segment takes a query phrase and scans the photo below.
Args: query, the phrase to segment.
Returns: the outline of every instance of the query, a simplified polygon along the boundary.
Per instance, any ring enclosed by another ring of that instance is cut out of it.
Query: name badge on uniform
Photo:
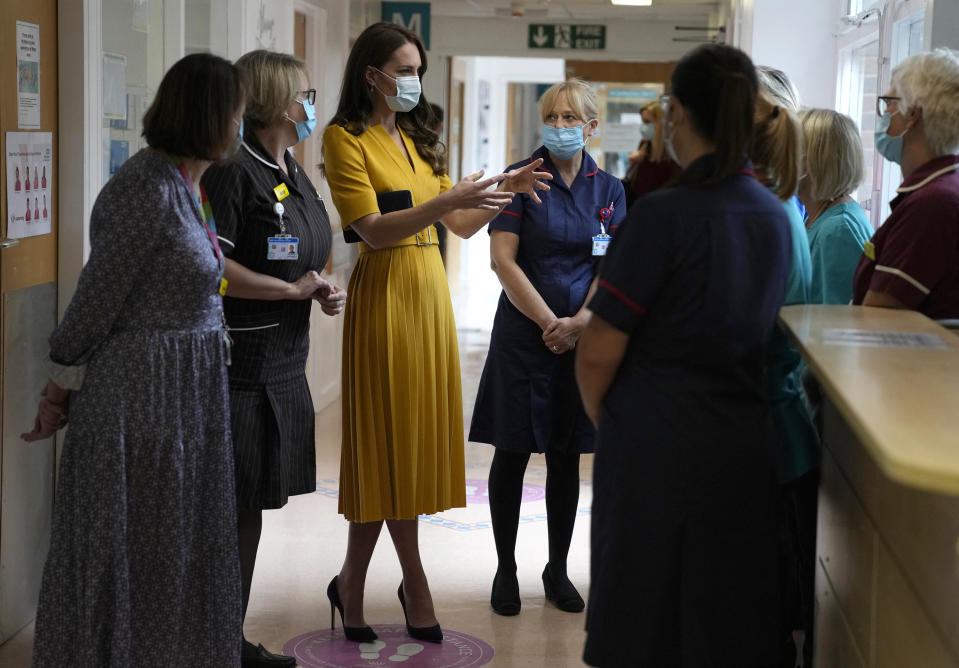
[[[287,187],[283,182],[274,188],[274,192],[278,201],[281,201],[287,197],[290,194]]]
[[[267,260],[297,260],[299,239],[288,235],[284,236],[269,237],[268,241]]]
[[[864,245],[864,253],[869,260],[875,261],[876,257],[875,256],[875,248],[872,242],[866,241]]]
[[[607,234],[600,234],[592,237],[593,244],[592,251],[592,256],[605,256],[611,239],[611,236]]]

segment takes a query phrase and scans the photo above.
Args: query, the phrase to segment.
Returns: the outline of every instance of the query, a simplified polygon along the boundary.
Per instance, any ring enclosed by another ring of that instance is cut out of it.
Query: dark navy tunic
[[[613,241],[600,271],[597,293],[588,306],[595,315],[630,336],[625,356],[603,403],[596,448],[592,517],[592,558],[585,661],[599,666],[774,666],[779,650],[774,434],[763,385],[764,348],[784,298],[790,262],[790,225],[782,204],[745,169],[708,188],[676,185],[638,199]],[[687,171],[705,169],[710,155],[690,165]]]
[[[490,348],[475,404],[469,439],[517,452],[545,452],[549,447],[589,452],[593,451],[594,431],[585,415],[573,373],[573,351],[555,356],[543,343],[540,327],[518,310],[502,292],[493,325]],[[539,192],[543,204],[537,204],[527,195],[518,195],[491,223],[489,228],[508,231],[520,236],[516,262],[557,317],[572,317],[582,307],[596,270],[597,258],[592,256],[592,238],[600,233],[600,210],[613,204],[613,213],[605,225],[610,235],[625,217],[625,196],[621,182],[600,169],[586,151],[578,174],[570,186],[564,184],[543,146],[528,159],[510,166],[507,170],[521,167],[538,158],[545,159],[541,168],[554,174],[550,192]]]
[[[313,402],[304,372],[309,349],[309,326],[312,300],[289,300],[273,301],[225,297],[223,307],[234,343],[229,374],[232,421],[236,460],[237,494],[240,509],[269,509],[284,506],[288,496],[315,491],[316,482]],[[326,207],[303,169],[288,152],[286,156],[287,175],[282,172],[252,132],[247,132],[236,160],[227,165],[210,167],[202,179],[211,203],[222,248],[226,256],[253,271],[293,282],[310,270],[323,271],[331,249],[332,235]],[[267,239],[280,234],[274,188],[285,183],[290,194],[282,199],[285,232],[299,239],[297,260],[267,260]]]

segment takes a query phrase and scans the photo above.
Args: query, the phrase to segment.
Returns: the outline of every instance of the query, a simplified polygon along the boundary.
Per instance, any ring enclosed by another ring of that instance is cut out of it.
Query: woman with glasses
[[[891,203],[892,213],[865,246],[853,279],[853,304],[917,310],[934,319],[959,319],[959,154],[959,52],[941,47],[934,52],[910,56],[893,70],[889,91],[878,99],[879,118],[875,132],[876,150],[888,160],[900,164],[904,179]]]
[[[290,496],[315,492],[316,478],[313,404],[305,373],[312,299],[318,301],[324,314],[334,316],[342,311],[346,293],[319,275],[329,258],[332,236],[325,204],[290,149],[308,138],[315,127],[315,91],[309,89],[304,64],[290,55],[260,50],[243,55],[236,63],[248,80],[249,90],[242,145],[234,162],[209,170],[204,178],[226,258],[227,289],[223,307],[233,344],[229,381],[234,443],[244,618],[247,610],[262,524],[262,510],[283,507]],[[295,659],[270,652],[243,639],[242,666],[295,667]]]
[[[594,473],[592,520],[592,570],[584,660],[599,666],[772,666],[778,661],[778,578],[774,431],[763,382],[764,350],[784,298],[791,254],[788,217],[781,202],[756,178],[746,157],[753,140],[758,81],[753,65],[743,52],[724,45],[703,45],[684,56],[673,71],[665,118],[665,139],[684,170],[674,185],[638,199],[619,229],[599,270],[597,292],[588,305],[593,314],[580,341],[575,368],[586,412],[598,427]]]

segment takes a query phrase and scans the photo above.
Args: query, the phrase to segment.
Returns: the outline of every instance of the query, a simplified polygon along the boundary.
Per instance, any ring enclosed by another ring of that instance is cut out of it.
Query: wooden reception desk
[[[916,312],[849,306],[793,306],[782,309],[779,320],[822,385],[824,397],[824,438],[817,541],[815,666],[819,668],[918,668],[959,667],[959,333],[948,331]]]

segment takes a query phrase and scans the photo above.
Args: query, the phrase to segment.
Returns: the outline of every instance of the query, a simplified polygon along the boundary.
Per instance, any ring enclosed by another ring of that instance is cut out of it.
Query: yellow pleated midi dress
[[[407,519],[465,505],[464,434],[460,370],[455,326],[446,275],[436,241],[435,227],[386,248],[375,249],[360,241],[358,262],[350,279],[345,311],[342,377],[342,442],[340,475],[339,510],[349,521],[368,522],[390,519]],[[410,190],[414,207],[425,203],[451,187],[448,176],[436,176],[405,133],[401,133],[410,161],[382,126],[377,124],[356,137],[338,125],[327,128],[323,136],[323,156],[332,198],[345,230],[356,219],[378,212],[376,193]]]

